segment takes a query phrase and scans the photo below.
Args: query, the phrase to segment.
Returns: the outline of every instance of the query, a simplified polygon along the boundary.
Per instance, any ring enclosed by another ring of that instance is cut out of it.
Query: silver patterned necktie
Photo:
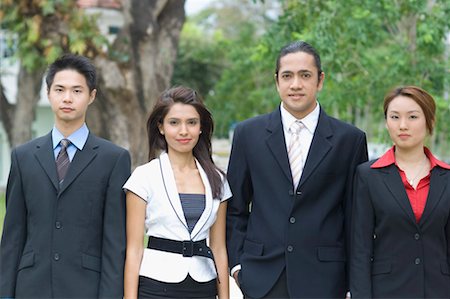
[[[60,185],[62,183],[66,174],[70,164],[70,160],[67,152],[67,148],[70,144],[70,141],[67,139],[63,139],[60,141],[61,149],[57,156],[56,161],[57,171]]]
[[[304,124],[300,121],[297,120],[291,125],[289,129],[291,136],[290,144],[288,153],[292,176],[294,188],[296,188],[299,182],[301,173],[303,168],[303,164],[302,151],[300,139],[300,131],[304,128]]]

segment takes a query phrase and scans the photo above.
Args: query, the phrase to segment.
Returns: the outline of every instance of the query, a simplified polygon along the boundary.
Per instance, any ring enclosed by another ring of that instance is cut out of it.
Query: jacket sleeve
[[[230,269],[240,264],[240,259],[243,249],[243,244],[246,236],[247,224],[249,217],[249,207],[252,197],[252,187],[250,173],[247,163],[245,137],[243,134],[243,127],[238,125],[234,133],[232,146],[228,168],[228,181],[231,189],[232,197],[228,202],[227,215],[227,246]]]
[[[20,261],[26,238],[27,214],[25,199],[22,189],[22,182],[16,150],[13,150],[11,156],[11,166],[7,184],[6,195],[6,211],[0,248],[0,298],[15,297],[16,279]]]
[[[99,288],[99,298],[123,298],[123,279],[126,243],[126,222],[125,193],[122,189],[122,187],[130,175],[130,156],[128,152],[124,150],[119,156],[116,161],[109,179],[105,202],[104,210],[102,252],[101,278]]]
[[[374,210],[372,204],[368,183],[367,170],[365,176],[362,173],[362,166],[357,171],[355,182],[355,189],[353,207],[352,240],[351,247],[350,274],[350,289],[352,298],[372,298],[371,268],[373,252],[373,238],[375,222]],[[364,167],[370,167],[367,163]]]

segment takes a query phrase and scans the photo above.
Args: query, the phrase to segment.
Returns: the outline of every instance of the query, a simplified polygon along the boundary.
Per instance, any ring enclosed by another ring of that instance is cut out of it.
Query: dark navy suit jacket
[[[367,160],[367,147],[365,134],[355,127],[330,117],[321,109],[318,123],[298,188],[294,190],[283,130],[280,110],[276,108],[274,112],[244,121],[236,127],[228,170],[228,177],[233,196],[228,205],[227,222],[227,241],[230,269],[239,263],[242,268],[240,275],[241,290],[248,296],[258,298],[264,296],[273,286],[282,271],[286,269],[288,287],[291,297],[300,298],[344,298],[347,290],[346,254],[349,232],[353,177],[357,165]]]

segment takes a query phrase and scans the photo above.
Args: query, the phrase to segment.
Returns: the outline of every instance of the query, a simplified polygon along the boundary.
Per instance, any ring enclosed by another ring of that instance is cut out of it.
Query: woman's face
[[[412,99],[403,95],[399,95],[391,101],[388,107],[386,115],[386,126],[392,140],[396,146],[396,147],[404,149],[412,149],[418,147],[422,148],[427,134],[426,118],[421,107]]]
[[[200,131],[201,125],[200,116],[196,109],[191,105],[179,103],[175,103],[170,109],[164,119],[163,124],[159,126],[160,133],[164,135],[168,146],[168,153],[191,153],[198,141],[201,130]]]

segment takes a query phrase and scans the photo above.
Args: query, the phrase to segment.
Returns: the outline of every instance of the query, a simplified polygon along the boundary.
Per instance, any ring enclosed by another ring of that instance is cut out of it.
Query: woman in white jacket
[[[226,200],[232,196],[224,174],[215,165],[211,156],[211,140],[213,129],[213,122],[211,114],[205,107],[199,94],[189,88],[180,86],[169,89],[160,96],[147,122],[149,145],[149,162],[136,168],[124,187],[127,194],[127,247],[125,267],[125,298],[217,298],[229,298],[228,267],[225,239],[226,213]],[[144,233],[150,238],[145,250],[143,244]]]

